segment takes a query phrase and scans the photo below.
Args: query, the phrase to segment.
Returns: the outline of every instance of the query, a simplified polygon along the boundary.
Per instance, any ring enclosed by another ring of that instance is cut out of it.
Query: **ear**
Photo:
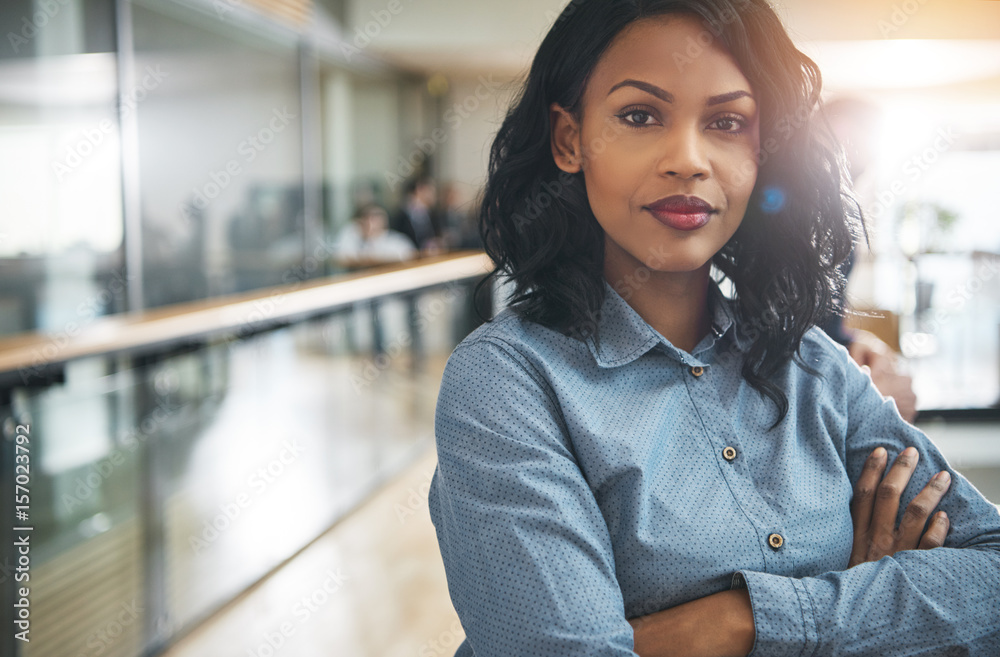
[[[550,107],[551,144],[552,152],[556,165],[564,172],[574,174],[582,171],[582,150],[580,146],[581,136],[579,123],[571,113],[554,102]]]

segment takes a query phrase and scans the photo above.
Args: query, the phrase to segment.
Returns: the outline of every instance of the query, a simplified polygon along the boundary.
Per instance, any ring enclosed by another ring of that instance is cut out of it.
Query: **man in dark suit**
[[[406,235],[420,252],[432,254],[442,251],[439,219],[435,210],[436,196],[436,186],[432,179],[425,177],[413,179],[407,183],[402,206],[394,216],[391,228]]]

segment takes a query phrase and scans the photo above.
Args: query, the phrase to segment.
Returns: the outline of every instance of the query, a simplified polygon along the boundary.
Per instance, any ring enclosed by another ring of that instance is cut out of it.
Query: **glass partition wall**
[[[0,7],[1,24],[22,26],[0,44],[0,192],[6,206],[0,214],[0,336],[35,330],[75,333],[100,316],[173,304],[313,278],[336,271],[331,245],[360,202],[376,201],[392,209],[403,189],[386,181],[416,140],[432,130],[433,102],[420,79],[368,60],[347,62],[336,48],[321,48],[294,29],[255,14],[239,2],[220,13],[209,0],[61,0],[48,3],[14,0]]]
[[[125,283],[123,237],[121,140],[117,107],[118,84],[113,0],[69,0],[53,3],[35,3],[28,0],[11,0],[0,5],[0,25],[11,26],[0,46],[0,192],[4,202],[0,217],[0,335],[39,329],[54,332],[83,326],[99,315],[121,311],[125,306]]]
[[[100,317],[300,282],[338,271],[331,246],[359,203],[372,200],[393,208],[402,192],[385,177],[429,128],[432,103],[421,80],[366,59],[348,63],[298,30],[232,2],[221,16],[210,0],[10,0],[0,4],[0,25],[15,26],[0,48],[0,269],[0,337],[37,330],[51,335],[49,357]],[[34,367],[3,383],[0,399],[5,446],[12,446],[19,423],[31,430],[32,640],[27,644],[3,637],[0,653],[28,657],[135,656],[155,653],[297,552],[429,443],[433,402],[444,359],[469,328],[469,288],[464,283],[361,303],[322,317],[239,340],[217,341],[145,356],[87,358],[70,362],[53,377]],[[12,609],[12,563],[0,564],[5,609]],[[13,513],[7,491],[14,452],[4,448],[4,513]]]
[[[63,383],[31,388],[16,386],[2,408],[6,441],[15,436],[17,423],[29,429],[31,450],[31,642],[14,642],[8,632],[2,654],[23,657],[136,656],[156,653],[295,554],[428,447],[433,439],[433,411],[438,383],[448,355],[467,330],[465,312],[473,281],[458,281],[398,297],[393,296],[245,338],[216,340],[144,356],[96,357],[68,362]],[[379,312],[383,350],[374,350],[371,312]],[[4,449],[2,458],[6,491],[13,450]],[[412,298],[420,324],[412,326],[406,309]],[[0,576],[9,584],[14,572],[9,562]]]
[[[301,266],[306,248],[307,223],[317,219],[305,215],[303,159],[303,115],[298,44],[294,35],[275,30],[250,33],[217,16],[192,11],[176,4],[146,0],[132,5],[135,88],[156,85],[143,100],[137,116],[142,239],[143,297],[147,308],[280,284],[284,273]]]

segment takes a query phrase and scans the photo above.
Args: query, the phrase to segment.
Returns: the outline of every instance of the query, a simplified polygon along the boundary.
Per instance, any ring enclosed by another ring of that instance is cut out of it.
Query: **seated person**
[[[388,214],[383,208],[375,204],[369,204],[359,209],[352,222],[340,232],[334,246],[334,257],[340,265],[349,269],[355,269],[410,260],[417,256],[417,251],[406,236],[388,229]]]

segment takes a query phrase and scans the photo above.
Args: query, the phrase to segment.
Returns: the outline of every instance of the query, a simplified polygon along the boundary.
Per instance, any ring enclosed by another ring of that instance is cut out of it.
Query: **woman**
[[[794,48],[766,0],[584,0],[571,2],[541,45],[524,88],[495,140],[481,221],[486,249],[515,287],[512,306],[464,340],[448,361],[439,398],[436,425],[439,460],[429,498],[453,600],[468,636],[458,655],[865,655],[1000,655],[1000,516],[875,389],[841,347],[813,328],[838,290],[837,266],[848,254],[857,218],[832,148],[811,120],[821,91],[817,67]],[[711,276],[713,265],[733,289],[728,299]]]

